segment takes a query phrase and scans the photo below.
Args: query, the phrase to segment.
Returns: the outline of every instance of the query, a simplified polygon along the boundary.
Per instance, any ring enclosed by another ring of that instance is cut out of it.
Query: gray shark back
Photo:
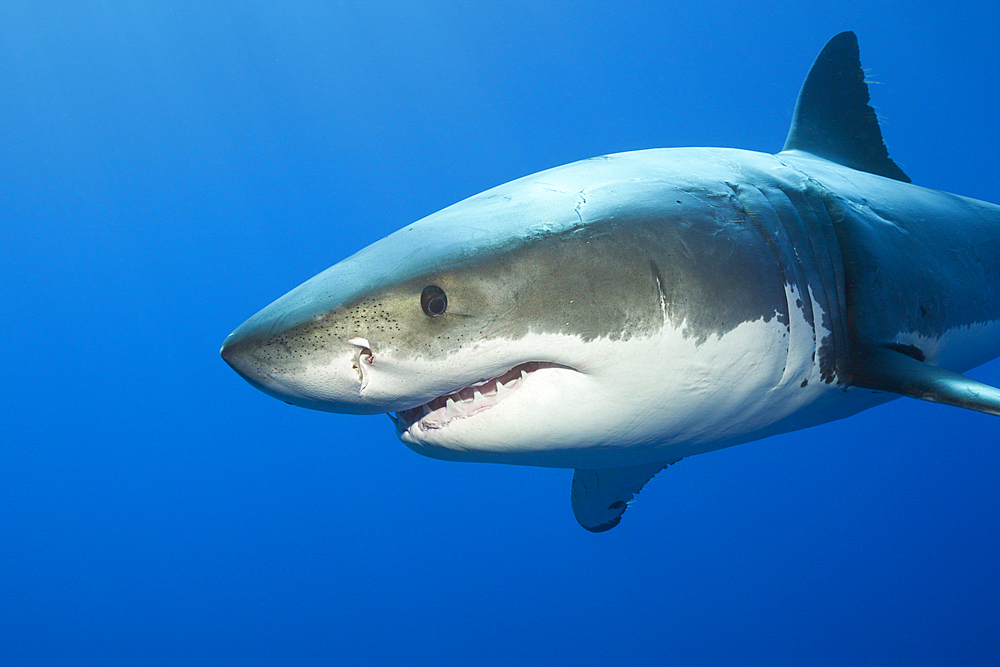
[[[961,373],[1000,355],[1000,206],[915,186],[888,155],[864,78],[856,36],[847,31],[834,37],[820,53],[801,89],[785,147],[776,157],[797,174],[777,175],[770,188],[734,188],[750,219],[773,212],[786,228],[797,219],[811,225],[810,238],[829,242],[826,252],[833,262],[814,273],[809,287],[820,291],[832,336],[816,350],[828,357],[826,378],[850,388],[887,392],[860,396],[839,407],[848,415],[897,396],[905,396],[1000,415],[1000,389],[967,378]],[[604,470],[578,470],[573,481],[573,508],[580,525],[596,533],[615,527],[633,497],[655,473],[675,461],[665,461],[660,468],[654,465]],[[786,198],[793,205],[773,208],[772,202]],[[807,249],[796,247],[796,256]]]
[[[812,171],[838,194],[827,196],[843,254],[850,352],[851,384],[1000,415],[1000,391],[958,375],[997,356],[1000,333],[1000,206],[857,173],[836,177],[820,166]]]

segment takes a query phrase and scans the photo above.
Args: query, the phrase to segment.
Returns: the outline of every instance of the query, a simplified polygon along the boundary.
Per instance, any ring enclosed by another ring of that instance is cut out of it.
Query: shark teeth
[[[451,420],[467,418],[475,414],[491,408],[520,387],[529,374],[541,368],[558,367],[560,365],[544,362],[529,362],[514,367],[500,376],[477,382],[460,388],[420,406],[390,415],[400,431],[405,431],[415,427],[422,431],[444,428]]]

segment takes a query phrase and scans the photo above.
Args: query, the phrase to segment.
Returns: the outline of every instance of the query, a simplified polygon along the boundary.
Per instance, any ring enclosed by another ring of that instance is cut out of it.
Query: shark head
[[[325,411],[360,414],[389,413],[401,440],[415,450],[435,458],[573,467],[602,461],[606,450],[663,443],[664,417],[671,414],[678,437],[705,426],[696,404],[707,369],[725,366],[738,384],[739,365],[708,343],[750,322],[776,324],[787,295],[779,276],[760,276],[753,291],[741,289],[759,246],[740,242],[748,233],[740,206],[721,180],[716,191],[703,188],[696,172],[712,161],[665,159],[654,150],[582,161],[537,174],[476,195],[398,231],[324,271],[263,309],[229,336],[222,349],[223,358],[256,388],[292,404]],[[704,261],[713,255],[727,258],[724,270]],[[742,332],[758,341],[762,333]]]

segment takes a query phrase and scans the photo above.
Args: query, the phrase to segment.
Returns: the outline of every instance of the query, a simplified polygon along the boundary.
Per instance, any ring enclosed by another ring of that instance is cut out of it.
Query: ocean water
[[[1000,10],[989,3],[889,2],[843,9],[826,2],[295,2],[12,1],[0,3],[0,200],[3,373],[0,476],[0,663],[12,665],[686,665],[997,664],[1000,659],[1000,419],[905,398],[840,422],[684,460],[653,479],[614,530],[597,536],[578,527],[569,506],[570,471],[441,462],[419,457],[396,440],[388,418],[333,415],[293,408],[252,389],[217,357],[224,336],[267,302],[364,245],[466,196],[538,170],[603,153],[666,146],[730,146],[772,152],[781,149],[801,81],[825,41],[842,30],[856,30],[890,154],[918,184],[998,202],[996,108],[1000,79],[995,39]],[[1000,385],[1000,362],[969,374]]]

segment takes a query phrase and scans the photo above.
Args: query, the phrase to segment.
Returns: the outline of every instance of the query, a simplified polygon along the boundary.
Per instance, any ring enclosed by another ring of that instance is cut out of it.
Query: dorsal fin
[[[812,66],[799,94],[790,130],[783,150],[801,150],[848,167],[910,183],[910,180],[888,155],[874,110],[869,104],[870,96],[861,66],[859,48],[856,35],[849,31],[838,34],[828,42]]]

